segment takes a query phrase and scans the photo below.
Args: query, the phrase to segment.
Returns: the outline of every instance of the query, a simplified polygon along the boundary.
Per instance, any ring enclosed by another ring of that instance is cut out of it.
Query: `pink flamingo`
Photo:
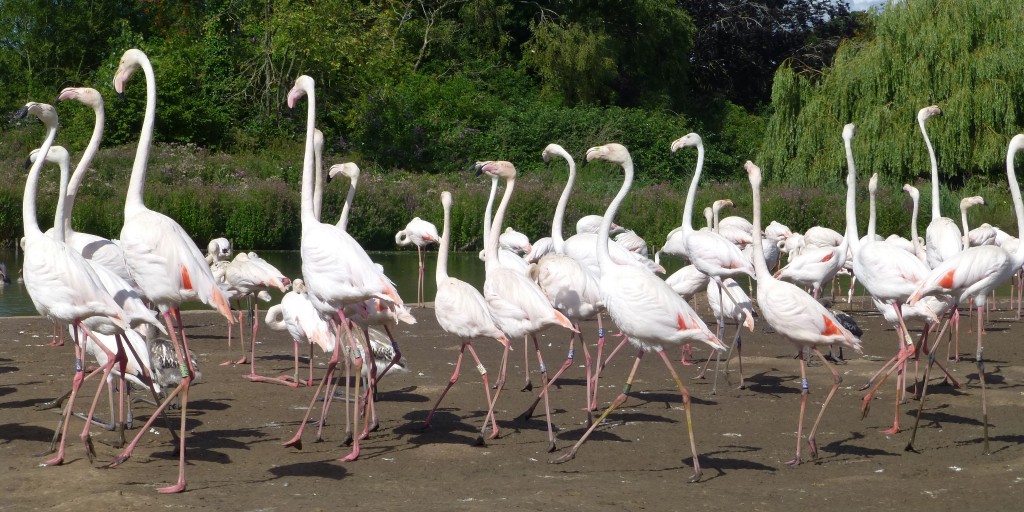
[[[755,257],[754,261],[757,277],[757,298],[762,317],[774,329],[785,336],[802,351],[810,349],[833,375],[833,384],[807,437],[807,441],[812,458],[817,456],[815,434],[827,407],[842,382],[842,377],[821,353],[819,347],[839,344],[861,354],[861,341],[842,326],[832,313],[800,288],[792,284],[774,279],[763,258]],[[761,169],[748,160],[745,167],[753,191],[753,240],[755,256],[761,252],[761,200],[760,195]],[[806,360],[801,356],[801,404],[798,423],[796,455],[786,465],[799,465],[802,461],[801,453],[803,422],[809,390],[806,374]],[[847,204],[852,203],[852,197],[848,193]]]
[[[626,400],[642,357],[648,351],[658,352],[681,393],[693,460],[694,473],[691,482],[699,480],[701,472],[692,425],[691,407],[689,394],[664,351],[664,344],[680,345],[685,342],[702,341],[717,351],[726,349],[692,309],[659,278],[644,269],[616,264],[610,258],[608,233],[615,214],[630,188],[633,180],[633,164],[627,149],[620,144],[613,143],[591,148],[587,152],[587,162],[598,159],[622,165],[625,180],[605,213],[596,243],[596,250],[601,271],[599,282],[605,306],[611,318],[637,349],[637,355],[623,391],[590,427],[570,451],[552,462],[563,463],[573,459],[579,449],[599,424]]]

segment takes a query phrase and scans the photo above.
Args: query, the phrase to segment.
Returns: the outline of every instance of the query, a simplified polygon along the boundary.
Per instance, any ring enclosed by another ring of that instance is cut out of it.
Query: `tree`
[[[930,166],[916,121],[916,111],[925,106],[938,103],[945,115],[928,123],[929,134],[938,155],[940,173],[948,180],[961,185],[975,177],[1001,179],[1007,143],[1012,135],[1021,131],[1024,118],[1024,69],[1020,65],[1024,44],[1024,15],[1017,0],[975,2],[968,0],[922,0],[889,4],[877,17],[871,35],[842,44],[832,67],[820,76],[810,76],[787,64],[776,73],[772,99],[772,111],[760,156],[763,167],[776,178],[820,183],[838,180],[845,163],[840,136],[843,124],[851,122],[858,124],[854,150],[859,170],[867,176],[877,171],[884,181],[902,183],[927,174]]]
[[[845,1],[833,0],[721,0],[713,2],[702,0],[676,0],[693,18],[697,31],[693,47],[692,87],[704,94],[724,98],[751,109],[769,100],[773,74],[783,62],[803,72],[819,71],[828,65],[843,38],[851,36],[857,26]]]

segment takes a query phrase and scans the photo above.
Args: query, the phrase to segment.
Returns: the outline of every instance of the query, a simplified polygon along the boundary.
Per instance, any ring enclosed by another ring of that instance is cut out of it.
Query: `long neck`
[[[38,224],[36,205],[36,199],[38,187],[38,181],[40,172],[45,160],[45,156],[48,152],[54,140],[56,132],[56,128],[47,128],[47,133],[42,146],[37,154],[37,158],[31,167],[26,181],[25,190],[23,197],[23,219],[24,233],[26,238],[32,235],[41,235],[42,233]]]
[[[697,145],[697,152],[698,154],[696,168],[695,172],[688,190],[684,208],[682,223],[684,234],[693,230],[692,223],[693,206],[695,199],[696,191],[701,174],[704,161],[704,149],[702,143]]]
[[[141,59],[141,67],[145,77],[147,94],[145,114],[133,167],[126,200],[126,208],[130,206],[143,206],[143,194],[149,155],[152,143],[155,119],[156,97],[156,87],[153,69],[148,59]]]
[[[441,288],[442,284],[448,279],[447,264],[450,239],[450,204],[444,203],[444,216],[442,236],[439,243],[438,256],[435,272],[435,278],[437,289]]]
[[[752,184],[753,209],[752,216],[752,250],[751,257],[755,270],[756,281],[763,282],[774,278],[768,268],[764,257],[762,236],[761,217],[761,207],[760,180]]]
[[[866,236],[868,237],[868,240],[874,240],[876,233],[876,194],[873,189],[869,189],[869,218]]]
[[[300,217],[302,225],[312,225],[319,221],[314,211],[314,145],[315,121],[315,92],[312,87],[305,91],[307,98],[307,128],[303,166],[303,179],[301,189],[301,204]]]
[[[104,129],[105,116],[105,112],[102,106],[98,105],[94,107],[95,117],[94,129],[90,140],[69,181],[64,206],[64,220],[63,227],[66,232],[70,232],[71,226],[72,211],[79,187],[83,181],[87,171],[100,145]]]
[[[350,211],[357,185],[357,179],[355,178],[350,179],[350,183],[346,198],[337,226],[344,231],[347,231],[347,224],[349,219]]]
[[[713,219],[712,228],[714,232],[719,232],[720,212],[720,208],[714,205],[712,208],[713,215]]]
[[[66,233],[65,229],[69,222],[65,217],[68,199],[68,187],[70,171],[68,159],[64,159],[59,163],[60,172],[59,193],[55,211],[54,226],[54,239],[62,243],[66,242]]]
[[[597,255],[600,268],[605,268],[613,264],[609,251],[609,234],[614,217],[622,202],[630,190],[634,177],[634,172],[632,160],[628,158],[622,164],[624,175],[623,183],[604,214],[600,227],[597,234]]]
[[[850,140],[844,140],[844,144],[848,167],[846,208],[846,232],[845,237],[849,239],[850,245],[855,256],[859,250],[860,246],[860,240],[858,234],[855,205],[856,185],[856,169],[854,163],[852,149],[852,144]]]
[[[1020,187],[1017,181],[1014,166],[1014,158],[1016,153],[1021,147],[1014,142],[1019,142],[1019,135],[1012,140],[1007,156],[1007,176],[1014,205],[1014,210],[1018,228],[1018,238],[1021,242],[1019,243],[1015,252],[1012,256],[1015,263],[1014,269],[1019,269],[1024,263],[1024,203],[1021,196]]]
[[[322,197],[322,191],[324,179],[323,177],[322,154],[322,134],[318,134],[314,129],[314,163],[315,169],[314,180],[313,211],[314,217],[319,221],[321,217]]]
[[[570,158],[566,158],[569,165],[569,175],[568,179],[557,204],[553,220],[551,233],[554,251],[559,254],[562,254],[564,244],[563,231],[564,214],[572,189],[576,175],[575,162]]]
[[[494,216],[486,246],[487,256],[485,264],[485,268],[490,268],[498,264],[498,252],[499,238],[504,215],[511,197],[515,182],[515,177],[507,180],[506,187],[501,200]]]
[[[925,122],[923,119],[919,121],[919,126],[923,136],[929,155],[931,170],[931,198],[932,222],[941,218],[939,190],[939,182],[937,162],[934,150],[927,133],[925,126]]]
[[[492,210],[498,184],[498,176],[491,176],[492,181],[490,193],[485,209],[483,228],[484,228],[483,238],[485,246],[485,254],[489,254],[487,250],[489,246],[491,228]]]
[[[917,223],[919,207],[919,198],[916,196],[912,196],[912,205],[913,203],[912,212],[910,230],[912,241],[915,246],[915,250],[916,252],[918,234],[917,227]]]
[[[963,231],[962,232],[966,242],[969,231],[967,216],[967,208],[965,205],[961,205],[960,209],[961,213],[961,218]]]

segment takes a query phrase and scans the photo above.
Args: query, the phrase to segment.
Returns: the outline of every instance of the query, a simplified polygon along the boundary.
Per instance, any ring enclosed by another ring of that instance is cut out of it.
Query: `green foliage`
[[[1003,171],[1006,144],[1012,135],[1020,131],[1024,105],[1024,90],[1015,85],[1024,82],[1024,69],[1020,65],[1024,43],[1024,16],[1017,1],[923,0],[890,4],[874,22],[873,37],[848,42],[839,49],[833,67],[820,78],[800,75],[784,65],[776,75],[772,98],[772,110],[759,160],[771,179],[820,184],[838,180],[846,170],[840,130],[847,121],[858,124],[854,152],[859,171],[866,175],[876,172],[886,180],[899,183],[931,172],[926,150],[915,120],[918,109],[934,103],[943,108],[944,116],[930,120],[927,128],[938,155],[940,175],[958,186],[976,179],[998,181]]]

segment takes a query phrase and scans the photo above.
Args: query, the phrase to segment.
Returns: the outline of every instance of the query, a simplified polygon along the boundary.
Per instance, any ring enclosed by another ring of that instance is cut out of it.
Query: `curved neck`
[[[1007,177],[1010,188],[1011,195],[1014,203],[1014,209],[1018,230],[1018,238],[1021,242],[1017,246],[1015,252],[1011,255],[1015,263],[1014,269],[1019,269],[1024,263],[1024,203],[1021,196],[1020,187],[1017,181],[1014,165],[1015,154],[1021,147],[1013,143],[1017,141],[1017,137],[1012,141],[1007,155]]]
[[[26,238],[32,235],[42,235],[37,218],[36,201],[39,175],[42,167],[45,161],[45,156],[48,152],[54,140],[56,132],[56,127],[48,128],[46,137],[38,153],[38,157],[31,167],[26,180],[22,209],[23,209],[23,218],[24,234]]]
[[[435,280],[437,288],[441,288],[442,283],[448,279],[447,267],[450,238],[450,204],[443,203],[443,228],[441,238],[439,242],[438,255],[435,272]]]
[[[939,193],[939,183],[937,161],[934,150],[927,133],[924,120],[919,120],[919,126],[923,136],[929,155],[931,170],[931,197],[932,221],[939,219],[941,217]]]
[[[498,185],[498,176],[491,176],[492,183],[489,197],[485,209],[483,228],[484,230],[483,237],[485,254],[489,254],[487,251],[489,246],[490,240],[492,212],[493,203],[495,198]]]
[[[504,215],[511,197],[515,182],[514,177],[507,180],[506,187],[501,200],[494,216],[486,246],[487,256],[485,263],[485,269],[498,265],[498,250],[499,238]],[[496,175],[493,179],[497,180]]]
[[[919,204],[919,197],[915,194],[912,198],[913,207],[912,208],[911,225],[910,229],[911,239],[914,248],[915,254],[920,254],[922,250],[918,237],[917,223]]]
[[[684,234],[693,231],[692,222],[693,205],[694,205],[696,191],[701,174],[704,160],[704,152],[703,143],[697,144],[697,162],[695,172],[688,190],[683,213],[682,225]]]
[[[856,170],[853,157],[851,140],[844,140],[844,144],[848,167],[846,208],[846,231],[845,238],[849,239],[849,243],[855,256],[859,250],[860,246],[856,217],[856,208],[855,204],[856,188]]]
[[[105,111],[101,105],[94,106],[95,118],[94,130],[88,145],[80,159],[68,183],[64,207],[64,220],[63,227],[66,232],[71,232],[71,225],[72,211],[79,187],[83,181],[86,173],[100,145],[104,129],[105,115]]]
[[[312,86],[304,90],[307,97],[307,121],[306,134],[301,191],[301,199],[300,218],[303,225],[310,225],[320,221],[314,211],[314,145],[315,123],[315,92]]]
[[[569,166],[569,175],[568,179],[557,204],[552,224],[552,231],[551,233],[554,251],[562,255],[564,242],[563,231],[564,213],[571,193],[576,175],[576,168],[575,163],[571,157],[565,157]]]
[[[357,185],[357,178],[351,178],[345,201],[337,226],[343,231],[347,231],[347,224],[349,219],[350,211]]]
[[[633,164],[631,158],[627,158],[622,164],[624,175],[623,183],[604,214],[597,236],[598,245],[597,249],[597,253],[599,268],[605,268],[613,264],[609,253],[610,231],[614,217],[621,204],[631,187],[634,177],[634,173]]]
[[[143,206],[143,194],[149,155],[152,143],[155,119],[156,97],[156,87],[153,69],[148,59],[143,58],[140,63],[146,82],[146,108],[138,146],[127,193],[126,208],[130,206]]]

